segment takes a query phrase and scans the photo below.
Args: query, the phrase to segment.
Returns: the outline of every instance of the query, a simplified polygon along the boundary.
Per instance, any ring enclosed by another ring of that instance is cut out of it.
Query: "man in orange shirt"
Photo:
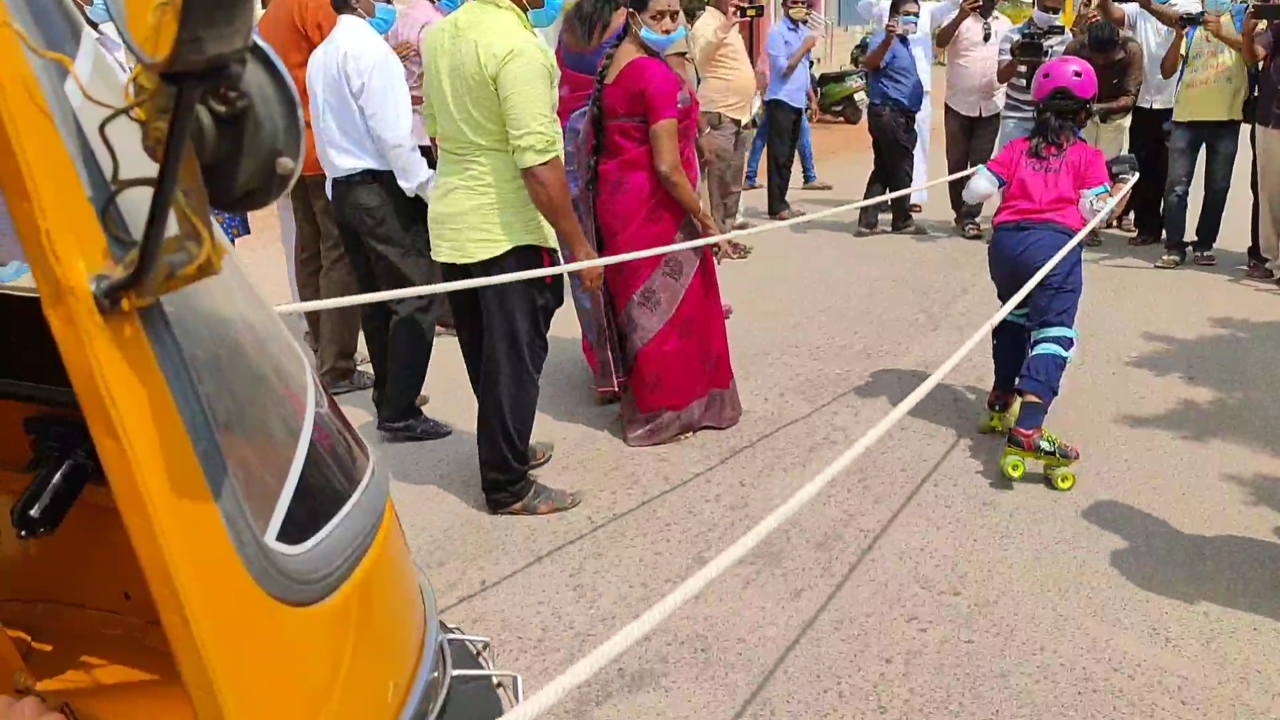
[[[357,294],[359,289],[334,219],[333,210],[326,193],[326,179],[317,156],[312,131],[306,80],[307,65],[312,53],[329,34],[338,21],[329,0],[271,0],[259,22],[258,33],[277,54],[290,74],[299,93],[306,123],[306,157],[302,177],[289,194],[296,230],[295,268],[299,300],[308,301]],[[361,326],[361,308],[352,307],[308,313],[304,316],[317,353],[317,368],[322,381],[333,395],[370,389],[373,385],[373,376],[357,369],[355,358]]]

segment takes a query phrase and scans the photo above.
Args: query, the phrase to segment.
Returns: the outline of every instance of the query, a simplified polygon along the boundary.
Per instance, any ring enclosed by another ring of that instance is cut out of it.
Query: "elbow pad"
[[[1091,221],[1101,213],[1109,201],[1109,196],[1110,188],[1104,186],[1093,190],[1081,191],[1081,197],[1078,204],[1078,208],[1086,222]]]
[[[1000,189],[1000,181],[983,165],[969,179],[962,193],[962,199],[969,204],[978,204],[983,203],[996,195]]]

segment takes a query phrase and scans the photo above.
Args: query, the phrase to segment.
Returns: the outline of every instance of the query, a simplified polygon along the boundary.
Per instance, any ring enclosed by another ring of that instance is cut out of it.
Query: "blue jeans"
[[[992,352],[995,374],[994,390],[1005,392],[1014,390],[1040,398],[1047,408],[1059,394],[1061,379],[1074,348],[1076,335],[1074,325],[1083,287],[1082,250],[1078,245],[1050,272],[1021,305],[992,331]],[[1003,305],[1074,236],[1070,229],[1055,224],[1018,222],[995,226],[988,250],[990,275]]]
[[[767,124],[765,115],[761,114],[759,125],[754,136],[748,159],[745,181],[746,186],[756,185],[759,165],[766,146],[767,134]],[[804,183],[809,184],[817,181],[817,177],[812,148],[810,123],[806,115],[802,120],[798,150],[801,163]]]
[[[1034,118],[1024,118],[1010,117],[1006,115],[1001,117],[999,133],[992,156],[998,155],[1003,148],[1014,140],[1029,137],[1034,126]]]
[[[1204,195],[1193,247],[1195,251],[1212,251],[1218,237],[1229,192],[1241,126],[1240,121],[1173,122],[1169,143],[1169,170],[1164,199],[1165,248],[1169,253],[1185,255],[1188,245],[1185,241],[1189,190],[1200,151],[1203,146],[1206,156]]]

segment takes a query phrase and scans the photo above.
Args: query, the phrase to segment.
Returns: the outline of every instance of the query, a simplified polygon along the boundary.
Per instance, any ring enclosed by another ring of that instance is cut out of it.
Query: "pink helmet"
[[[1071,98],[1087,103],[1091,103],[1096,100],[1098,93],[1098,82],[1096,74],[1091,65],[1082,58],[1071,56],[1064,56],[1046,62],[1036,70],[1032,84],[1031,93],[1035,102],[1044,103],[1056,94],[1060,95],[1064,94]]]

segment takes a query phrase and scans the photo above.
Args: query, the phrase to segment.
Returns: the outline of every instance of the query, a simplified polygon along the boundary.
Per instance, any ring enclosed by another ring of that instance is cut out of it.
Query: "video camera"
[[[1117,156],[1107,161],[1107,167],[1111,182],[1116,183],[1128,182],[1138,171],[1138,164],[1135,156],[1127,154]]]
[[[1203,24],[1206,14],[1203,10],[1198,12],[1181,14],[1179,20],[1181,25],[1186,28],[1204,25]]]
[[[1048,60],[1049,56],[1046,41],[1051,38],[1060,37],[1066,34],[1066,28],[1061,25],[1055,25],[1045,28],[1040,28],[1033,25],[1024,30],[1017,46],[1016,59],[1041,62]]]

